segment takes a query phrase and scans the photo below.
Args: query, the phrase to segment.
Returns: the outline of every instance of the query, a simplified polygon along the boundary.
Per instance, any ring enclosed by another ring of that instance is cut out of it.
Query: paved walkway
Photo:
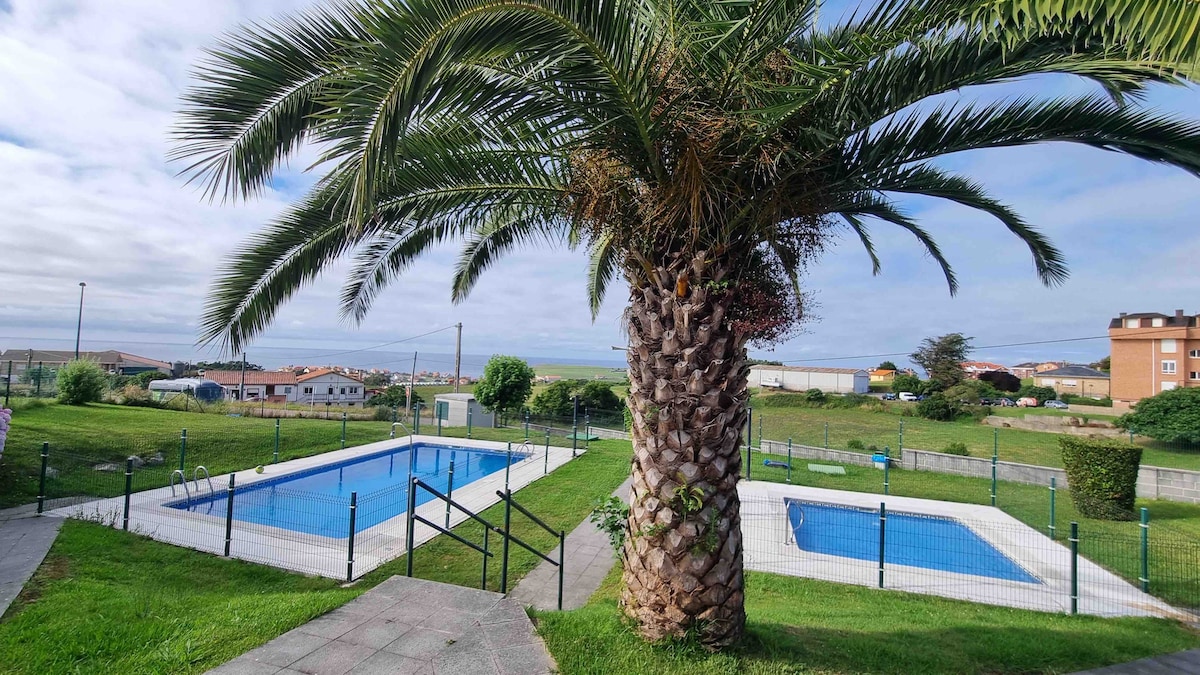
[[[29,505],[0,511],[0,615],[1,617],[40,564],[54,541],[63,520],[57,517],[38,517],[35,505]]]
[[[616,561],[608,536],[588,519],[578,526],[565,538],[564,569],[563,610],[571,610],[581,608],[599,587]],[[558,588],[558,567],[544,561],[518,584],[508,596],[526,606],[531,606],[540,610],[557,610]],[[613,494],[628,502],[631,480],[627,479]]]
[[[1191,675],[1200,675],[1200,648],[1176,653],[1159,656],[1082,672],[1075,675],[1166,675],[1170,674]]]
[[[498,593],[395,576],[347,604],[313,620],[209,672],[213,675],[291,675],[299,672],[314,675],[401,675],[405,674],[438,675],[541,674],[555,672],[556,666],[520,605]]]

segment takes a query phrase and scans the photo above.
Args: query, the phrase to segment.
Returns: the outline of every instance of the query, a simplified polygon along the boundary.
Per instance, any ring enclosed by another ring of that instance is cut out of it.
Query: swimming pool
[[[903,565],[1027,583],[1040,584],[1039,580],[960,521],[947,517],[888,511],[887,515],[884,551],[885,564]],[[879,510],[785,498],[788,519],[797,547],[804,551],[863,560],[879,560]]]
[[[331,538],[349,538],[351,493],[357,493],[355,531],[360,532],[407,512],[409,461],[413,460],[413,474],[444,494],[448,488],[450,463],[454,463],[454,490],[462,488],[486,476],[504,471],[509,461],[507,453],[474,448],[416,442],[411,451],[407,445],[377,453],[257,482],[236,490],[233,502],[233,519]],[[225,515],[228,504],[226,491],[218,489],[214,495],[166,504],[171,508],[212,515]],[[422,489],[417,496],[417,505],[427,503],[434,497]],[[514,452],[510,458],[513,466],[526,459],[526,455]]]

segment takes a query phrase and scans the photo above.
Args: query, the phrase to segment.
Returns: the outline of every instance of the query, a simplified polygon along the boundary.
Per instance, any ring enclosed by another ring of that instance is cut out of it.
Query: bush
[[[89,361],[80,360],[69,363],[59,369],[57,376],[58,401],[70,405],[80,405],[101,401],[107,385],[107,377],[103,370],[95,363]]]
[[[1108,407],[1112,407],[1112,399],[1108,397],[1097,399],[1085,396],[1070,394],[1062,394],[1059,399],[1069,404],[1075,404]]]
[[[853,439],[847,442],[846,447],[848,450],[852,450],[859,451],[865,450],[865,445],[861,440]]]
[[[826,394],[822,390],[815,388],[807,390],[804,394],[804,398],[807,402],[814,403],[823,403],[826,399]]]
[[[1133,430],[1137,433],[1162,442],[1200,444],[1200,388],[1178,388],[1162,392],[1138,402],[1133,412],[1123,415],[1114,422],[1118,427]]]
[[[375,405],[372,420],[379,421],[391,422],[395,413],[394,408],[383,405]]]
[[[961,407],[957,402],[950,399],[940,392],[931,395],[917,404],[917,414],[924,418],[937,421],[951,421],[957,418],[962,411]]]
[[[942,452],[946,454],[962,456],[969,456],[970,454],[968,449],[964,442],[952,442],[945,447]]]
[[[1086,517],[1107,520],[1133,520],[1138,470],[1143,449],[1136,445],[1063,436],[1059,440],[1072,500],[1079,512]]]
[[[892,391],[896,393],[907,392],[920,395],[925,390],[925,383],[916,376],[905,373],[897,375],[893,380],[892,385]]]
[[[160,403],[152,398],[150,392],[134,383],[129,383],[120,391],[119,402],[122,405],[137,407],[141,407],[158,408],[162,407]]]

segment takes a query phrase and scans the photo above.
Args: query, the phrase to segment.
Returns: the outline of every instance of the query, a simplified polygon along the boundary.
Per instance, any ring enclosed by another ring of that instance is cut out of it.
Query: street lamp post
[[[80,342],[84,294],[84,290],[86,286],[86,282],[79,282],[80,290],[80,300],[77,327],[77,333],[75,347],[75,360],[79,360],[80,356]]]

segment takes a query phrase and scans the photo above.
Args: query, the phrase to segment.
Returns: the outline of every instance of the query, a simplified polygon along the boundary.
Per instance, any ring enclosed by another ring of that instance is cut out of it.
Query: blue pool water
[[[407,512],[409,447],[399,448],[255,483],[235,492],[233,518],[238,520],[333,538],[349,537],[349,501],[352,491],[357,493],[356,533]],[[504,471],[508,460],[506,453],[469,448],[418,443],[413,446],[414,475],[444,494],[448,487],[450,461],[454,462],[454,491],[485,476]],[[218,488],[215,495],[169,505],[174,508],[222,516],[227,512],[226,492]],[[427,491],[419,489],[417,503],[422,504],[434,499]],[[511,457],[514,466],[526,457],[515,453]]]
[[[1042,583],[962,523],[951,518],[888,511],[887,515],[884,552],[885,564],[895,564],[1030,583]],[[797,546],[802,550],[863,560],[878,560],[880,518],[877,510],[805,501],[786,499],[788,515]]]

